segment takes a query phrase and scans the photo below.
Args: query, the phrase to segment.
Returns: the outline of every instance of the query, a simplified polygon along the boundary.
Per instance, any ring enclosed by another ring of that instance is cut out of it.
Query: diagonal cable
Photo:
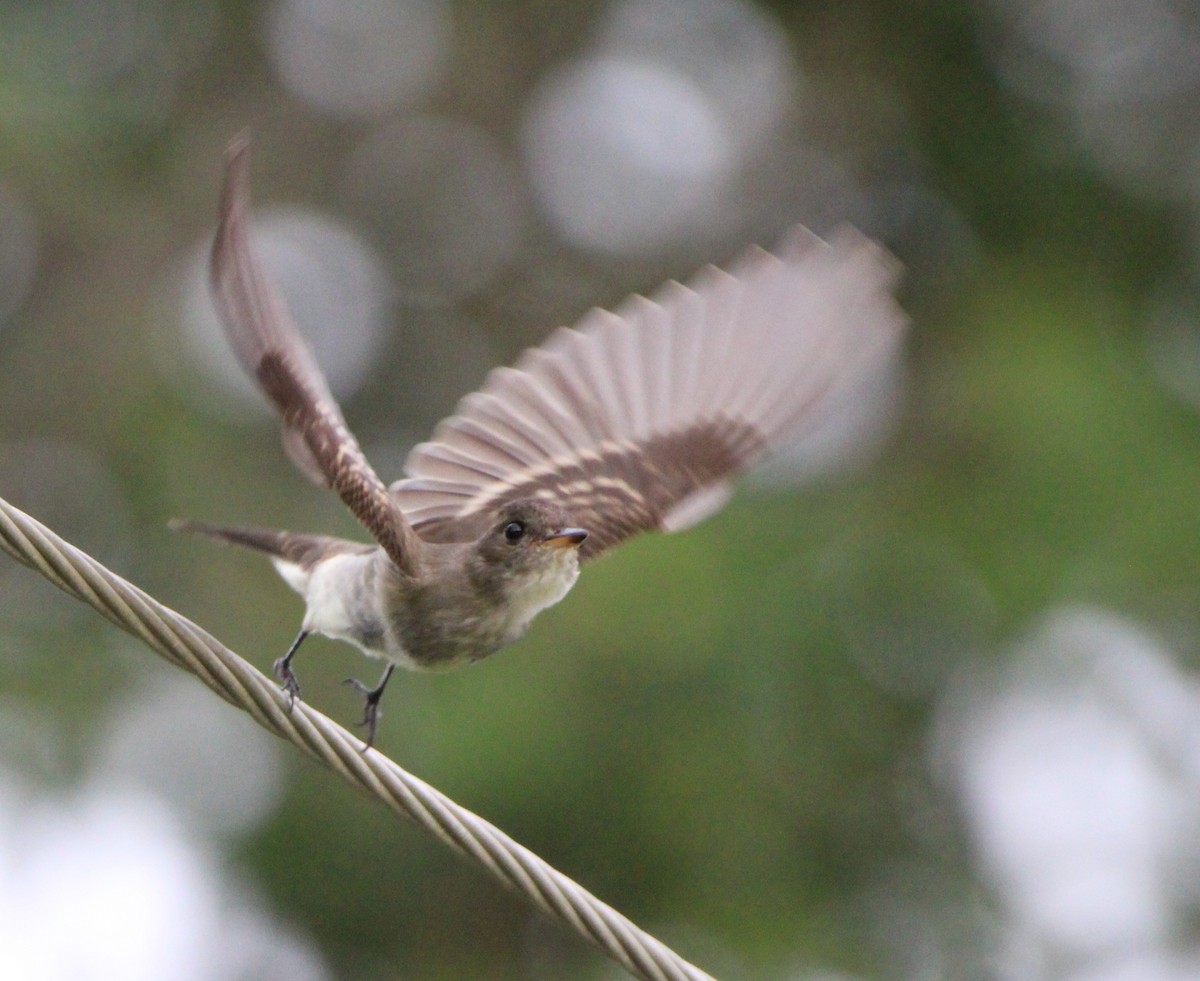
[[[360,753],[361,740],[299,700],[289,712],[288,696],[254,667],[188,619],[166,607],[0,497],[0,548],[136,637],[173,664],[196,675],[222,698],[249,713],[257,722],[317,760],[481,866],[506,887],[521,894],[541,910],[620,963],[636,977],[656,981],[712,981],[710,976],[681,958],[677,954],[485,820],[457,804],[374,749]]]

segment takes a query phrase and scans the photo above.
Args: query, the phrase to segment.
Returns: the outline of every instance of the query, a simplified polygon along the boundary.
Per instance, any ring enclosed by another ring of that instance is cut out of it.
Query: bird
[[[724,270],[708,265],[685,283],[670,282],[648,297],[633,296],[611,312],[593,308],[573,327],[560,327],[508,367],[497,368],[404,461],[405,476],[388,486],[369,464],[281,295],[252,247],[248,140],[243,135],[229,146],[209,267],[211,294],[232,348],[280,416],[284,450],[302,473],[335,492],[374,540],[369,544],[329,536],[183,520],[173,526],[265,553],[306,604],[300,632],[272,668],[292,706],[301,693],[292,662],[302,642],[314,632],[347,642],[387,664],[377,685],[346,679],[363,697],[364,751],[375,743],[381,698],[396,666],[434,672],[484,659],[523,636],[535,616],[567,595],[585,564],[640,532],[687,529],[724,507],[736,478],[774,451],[797,440],[842,392],[850,391],[897,350],[908,321],[894,297],[899,265],[883,247],[847,225],[825,240],[797,225],[774,254],[751,247]]]

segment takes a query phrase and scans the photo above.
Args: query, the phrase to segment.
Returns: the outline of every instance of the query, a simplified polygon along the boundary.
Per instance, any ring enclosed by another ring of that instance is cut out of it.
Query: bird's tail
[[[369,550],[368,546],[333,537],[254,527],[219,526],[191,519],[173,519],[168,523],[171,530],[204,535],[228,543],[256,550],[298,566],[306,568],[319,558],[345,551]]]

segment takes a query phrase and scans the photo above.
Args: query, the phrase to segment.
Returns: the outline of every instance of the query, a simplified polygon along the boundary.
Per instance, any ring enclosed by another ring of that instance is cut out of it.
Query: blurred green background
[[[469,671],[397,678],[385,703],[379,747],[534,850],[714,975],[732,978],[1189,978],[1200,976],[1200,713],[1198,600],[1200,400],[1200,8],[1167,0],[759,3],[742,0],[546,2],[8,0],[0,3],[0,492],[266,668],[294,636],[302,606],[262,559],[168,533],[171,515],[357,535],[340,505],[299,478],[279,449],[276,425],[229,360],[204,295],[202,272],[226,142],[251,127],[260,237],[370,456],[386,479],[398,476],[405,451],[485,375],[557,325],[805,223],[822,232],[847,219],[884,241],[906,265],[902,299],[914,322],[903,360],[832,448],[748,483],[724,513],[685,535],[645,537],[594,566],[521,644]],[[0,976],[30,978],[611,978],[620,972],[438,845],[355,795],[24,569],[0,562]],[[340,679],[376,673],[350,647],[316,638],[296,660],[307,700],[347,724],[359,707]]]

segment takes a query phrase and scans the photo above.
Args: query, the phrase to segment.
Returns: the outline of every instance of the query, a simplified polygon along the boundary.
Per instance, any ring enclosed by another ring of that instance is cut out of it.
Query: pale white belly
[[[281,576],[306,600],[306,611],[302,626],[305,630],[349,642],[371,657],[386,657],[410,667],[406,652],[399,649],[388,635],[375,588],[372,565],[375,560],[374,553],[336,555],[318,562],[308,571],[276,558],[274,563]]]

